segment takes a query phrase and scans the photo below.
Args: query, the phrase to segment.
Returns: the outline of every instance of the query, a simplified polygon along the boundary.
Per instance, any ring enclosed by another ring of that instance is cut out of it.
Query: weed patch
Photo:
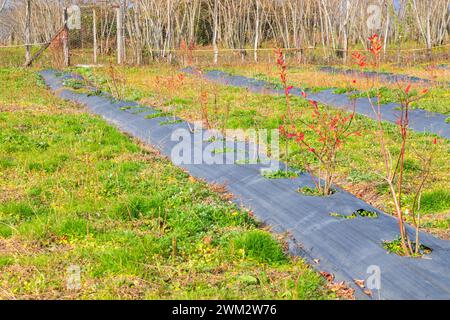
[[[81,79],[70,78],[68,79],[63,80],[63,84],[64,86],[75,90],[79,90],[85,87],[84,81],[80,80]]]
[[[182,123],[183,123],[183,120],[179,119],[175,120],[171,120],[165,121],[159,123],[160,126],[169,125],[177,124]]]
[[[272,237],[272,236],[264,232],[255,230],[245,233],[234,238],[231,243],[235,250],[243,255],[251,258],[261,262],[267,262],[273,264],[282,263],[287,259],[283,252],[277,243]]]
[[[287,170],[289,171],[283,170],[272,171],[268,170],[264,170],[261,175],[265,178],[270,179],[291,179],[296,178],[298,177],[298,173],[293,171]]]
[[[301,187],[297,190],[300,194],[308,196],[319,196],[317,197],[324,196],[329,196],[337,192],[336,191],[335,189],[330,189],[330,193],[328,195],[324,195],[323,191],[318,189],[314,187],[304,186],[306,187]]]
[[[387,252],[392,254],[396,254],[400,256],[407,256],[408,254],[403,250],[401,240],[402,239],[398,238],[392,241],[383,241],[382,245],[385,250],[387,250]],[[421,256],[430,254],[432,251],[432,249],[424,245],[420,245],[420,247],[418,252],[416,255],[416,253],[410,256],[415,257],[421,257]],[[416,243],[412,241],[411,245],[414,251],[416,250]]]
[[[167,117],[171,117],[172,115],[171,113],[165,112],[159,112],[145,116],[146,119],[151,119]]]
[[[212,154],[218,154],[233,153],[235,150],[231,148],[218,148],[213,150],[212,149]]]
[[[440,190],[435,190],[424,192],[421,197],[420,208],[421,212],[426,213],[441,212],[450,209],[450,190],[438,189]]]
[[[351,220],[357,218],[358,216],[366,218],[370,218],[373,219],[378,218],[378,214],[376,212],[364,210],[365,209],[358,209],[350,215],[341,214],[337,213],[334,212],[330,213],[330,216],[342,219],[347,219]]]

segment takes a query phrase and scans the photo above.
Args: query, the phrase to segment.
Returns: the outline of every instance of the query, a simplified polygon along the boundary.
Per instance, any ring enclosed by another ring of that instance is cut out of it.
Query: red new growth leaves
[[[281,49],[277,49],[275,50],[277,65],[279,70],[279,74],[282,85],[284,89],[285,98],[286,104],[286,106],[287,120],[285,117],[284,122],[288,120],[291,124],[293,120],[290,106],[290,92],[293,88],[293,86],[288,86],[287,81],[287,66],[283,53]]]
[[[279,48],[275,50],[275,51],[277,58],[277,65],[280,71],[280,79],[282,83],[285,88],[287,87],[287,73],[286,71],[287,67],[282,50]]]
[[[187,45],[185,40],[184,39],[181,41],[180,48],[181,50],[185,50],[187,49]]]
[[[366,57],[358,52],[354,52],[353,51],[352,56],[356,61],[360,68],[362,68],[366,67]]]
[[[405,93],[408,95],[410,91],[411,87],[411,83],[409,83],[405,89]]]
[[[318,105],[317,101],[313,100],[308,100],[308,101],[312,107],[313,106],[315,108],[319,107],[318,106]],[[316,109],[315,110],[316,112]]]
[[[295,142],[300,142],[304,140],[305,136],[303,132],[295,132],[295,126],[292,126],[293,133],[288,133],[282,128],[283,130],[280,129],[280,133],[286,137],[287,139],[291,139],[297,141]]]
[[[380,37],[376,34],[374,34],[374,35],[368,38],[369,44],[369,52],[371,52],[373,56],[374,60],[374,61],[373,65],[375,66],[379,65],[380,59],[380,54],[382,50],[382,44],[381,37]],[[366,67],[367,65],[367,57],[362,54],[358,52],[354,52],[353,51],[352,56],[356,61],[357,64],[361,69]]]
[[[290,87],[285,88],[285,95],[289,95],[291,90],[295,87],[291,86],[288,86]]]
[[[324,172],[325,185],[322,186],[320,180],[316,182],[316,189],[325,195],[331,194],[331,189],[334,179],[338,151],[349,136],[354,135],[359,135],[358,132],[350,130],[351,124],[354,114],[346,115],[342,112],[334,112],[326,108],[320,108],[317,101],[308,98],[307,94],[302,91],[302,96],[307,99],[312,108],[311,113],[312,121],[303,120],[301,116],[297,121],[301,123],[301,127],[293,123],[288,127],[280,126],[280,133],[288,140],[293,140],[301,147],[313,154],[320,164],[319,171]],[[304,135],[308,132],[308,138]]]
[[[374,36],[368,38],[369,42],[370,42],[370,46],[369,50],[373,55],[377,57],[380,53],[382,49],[381,40],[381,38],[376,34],[372,35]]]

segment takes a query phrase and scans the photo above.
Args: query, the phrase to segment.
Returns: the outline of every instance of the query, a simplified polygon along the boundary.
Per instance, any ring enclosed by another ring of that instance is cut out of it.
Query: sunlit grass
[[[140,145],[102,120],[52,96],[32,72],[19,69],[0,70],[0,87],[7,86],[10,90],[0,92],[0,257],[0,298],[9,299],[280,299],[328,299],[336,297],[327,288],[323,278],[299,259],[292,259],[284,253],[282,242],[269,232],[258,230],[258,225],[248,212],[229,202],[226,196],[213,191],[211,187],[194,179],[153,150]],[[66,286],[69,275],[67,268],[72,265],[81,266],[81,289],[69,290]]]
[[[332,74],[321,71],[315,66],[304,66],[298,67],[294,66],[289,69],[288,84],[301,88],[306,91],[315,92],[327,89],[336,89],[335,93],[344,93],[352,91],[361,91],[361,96],[366,98],[368,91],[370,96],[374,96],[376,94],[372,88],[383,87],[381,99],[383,103],[399,103],[397,92],[400,87],[406,88],[407,82],[398,83],[390,83],[381,79],[374,79],[356,75]],[[431,84],[425,83],[414,83],[412,86],[420,90],[425,88],[429,90],[426,98],[412,104],[412,107],[445,114],[450,114],[450,91],[448,87],[450,76],[450,71],[445,69],[439,69],[428,66],[429,70],[424,67],[395,68],[390,66],[383,66],[382,71],[415,76],[440,82]],[[248,77],[267,81],[276,85],[280,84],[276,66],[262,64],[252,66],[252,68],[243,68],[234,66],[220,67],[210,67],[209,70],[218,69],[236,75],[244,75]],[[357,73],[357,68],[353,68]]]

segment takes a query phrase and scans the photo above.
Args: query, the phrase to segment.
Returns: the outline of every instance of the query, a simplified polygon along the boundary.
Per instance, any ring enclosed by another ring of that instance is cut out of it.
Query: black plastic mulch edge
[[[215,70],[204,72],[200,75],[210,81],[226,85],[244,88],[256,93],[267,94],[284,94],[283,90],[277,88],[272,84],[263,80],[259,80],[239,75],[231,75],[225,72]],[[445,138],[450,139],[450,123],[445,122],[449,116],[420,109],[413,109],[409,111],[409,128],[414,131],[421,133],[429,133],[438,135]],[[322,91],[318,93],[308,93],[308,98],[329,106],[349,111],[353,106],[353,100],[345,94],[340,94],[334,93],[334,89]],[[398,121],[400,113],[398,104],[392,103],[381,105],[382,113],[382,120],[393,123]],[[365,98],[356,98],[356,112],[369,118],[377,120],[377,116],[373,111],[369,99]],[[195,69],[189,67],[182,70],[184,72],[190,74],[198,74]],[[301,97],[302,89],[298,88],[294,88],[290,93]],[[373,98],[374,105],[377,105],[377,99]]]
[[[367,71],[362,71],[351,69],[342,69],[330,66],[323,66],[318,69],[323,72],[335,74],[343,74],[355,76],[363,75],[364,77],[374,78],[378,77],[385,81],[392,83],[399,82],[426,83],[431,83],[432,81],[428,79],[402,74],[396,74],[387,72]]]
[[[381,273],[381,290],[372,290],[372,298],[391,299],[450,299],[450,242],[439,239],[427,233],[421,232],[421,242],[434,250],[424,258],[407,258],[387,253],[382,247],[382,241],[395,239],[399,233],[396,219],[374,208],[351,194],[340,189],[330,197],[316,197],[300,195],[296,190],[301,186],[312,186],[312,179],[304,173],[295,179],[268,180],[262,177],[259,170],[265,165],[237,165],[180,164],[193,176],[211,183],[226,183],[228,189],[234,196],[234,202],[251,210],[257,219],[271,227],[274,232],[282,233],[287,232],[290,236],[290,253],[302,256],[317,269],[333,274],[337,281],[344,281],[350,286],[356,289],[356,296],[361,299],[368,298],[354,280],[370,280],[371,273],[378,268]],[[140,113],[134,114],[120,109],[121,106],[129,106],[130,102],[114,101],[104,96],[91,96],[65,89],[54,71],[43,71],[41,74],[52,91],[61,97],[87,106],[92,113],[99,115],[123,131],[160,150],[162,154],[172,159],[171,152],[178,141],[172,141],[171,136],[176,128],[189,128],[186,122],[165,126],[158,124],[165,119],[147,119]],[[360,209],[378,213],[377,219],[359,217],[354,219],[341,219],[331,216],[332,212],[349,215]],[[201,144],[192,142],[194,151],[199,148],[203,149],[210,144],[202,140]],[[412,234],[414,230],[408,225],[408,232]]]

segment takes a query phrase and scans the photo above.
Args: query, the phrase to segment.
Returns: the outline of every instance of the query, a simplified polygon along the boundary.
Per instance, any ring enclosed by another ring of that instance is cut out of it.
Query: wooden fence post
[[[123,14],[122,7],[123,5],[121,0],[119,7],[115,10],[117,10],[117,62],[119,65],[122,64],[123,60],[123,48],[124,50],[123,41]]]
[[[63,35],[62,40],[63,44],[64,62],[64,66],[68,67],[69,65],[70,67],[70,59],[69,40],[69,31],[67,23],[68,21],[68,17],[67,8],[64,8],[64,20]]]
[[[25,58],[26,62],[30,61],[31,57],[31,29],[30,31],[31,25],[31,0],[27,0],[26,5],[26,12],[25,31],[25,45],[26,51]]]
[[[93,12],[93,49],[94,53],[93,51],[94,58],[93,56],[94,62],[94,64],[97,64],[97,50],[98,52],[97,43],[97,28],[96,11],[94,7]]]

